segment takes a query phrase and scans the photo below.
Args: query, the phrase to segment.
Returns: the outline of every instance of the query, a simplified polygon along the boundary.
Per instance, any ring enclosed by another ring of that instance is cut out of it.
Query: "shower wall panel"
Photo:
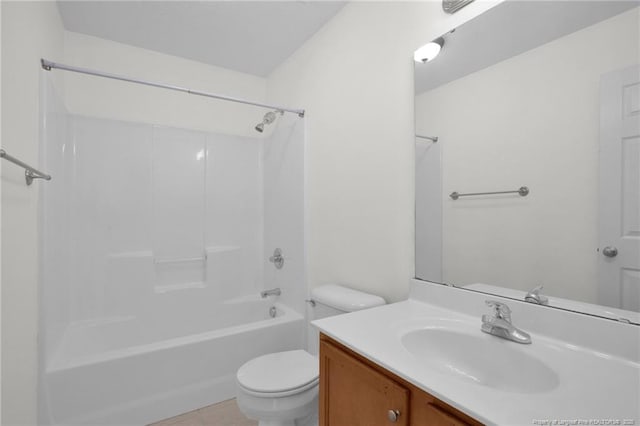
[[[262,271],[261,267],[263,231],[262,184],[262,140],[228,135],[207,135],[207,144],[206,208],[207,216],[205,237],[207,242],[208,272],[208,280],[219,292],[224,299],[228,299],[249,293],[262,286]]]
[[[141,124],[111,121],[73,115],[71,120],[73,140],[72,166],[74,171],[70,185],[72,213],[70,220],[72,237],[69,242],[71,246],[73,279],[75,290],[73,294],[73,320],[86,319],[128,313],[124,305],[129,306],[136,289],[113,280],[115,271],[120,270],[122,262],[130,262],[122,253],[133,253],[137,259],[140,252],[148,252],[151,233],[149,214],[151,210],[151,164],[152,132],[149,126]]]
[[[41,242],[42,252],[41,275],[45,281],[40,289],[40,300],[47,303],[41,303],[40,326],[40,343],[41,349],[47,348],[53,350],[70,321],[72,286],[72,272],[70,266],[70,253],[68,245],[53,244],[67,239],[71,230],[69,217],[71,213],[71,195],[66,186],[71,179],[73,172],[71,160],[72,146],[68,136],[70,132],[68,114],[63,102],[50,78],[42,77],[41,82],[42,123],[41,136],[41,158],[47,158],[45,170],[54,177],[44,185],[40,185],[41,203]]]
[[[51,124],[46,156],[48,168],[56,176],[45,192],[45,293],[47,317],[56,317],[61,331],[68,323],[80,321],[107,321],[111,319],[142,315],[174,301],[174,309],[188,309],[192,300],[208,298],[213,304],[257,292],[262,288],[263,207],[262,202],[262,141],[258,139],[215,134],[173,128],[63,114],[57,129]]]
[[[204,286],[205,258],[204,236],[205,204],[205,151],[206,137],[204,133],[166,127],[154,126],[153,131],[153,180],[152,184],[153,204],[152,216],[153,230],[153,249],[156,277],[156,286],[161,289],[167,289],[194,286]]]

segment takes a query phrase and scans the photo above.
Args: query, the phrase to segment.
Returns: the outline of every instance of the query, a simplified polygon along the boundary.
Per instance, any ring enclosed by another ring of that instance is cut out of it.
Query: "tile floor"
[[[212,405],[151,424],[150,426],[257,426],[258,422],[246,418],[240,411],[236,403],[235,398]]]

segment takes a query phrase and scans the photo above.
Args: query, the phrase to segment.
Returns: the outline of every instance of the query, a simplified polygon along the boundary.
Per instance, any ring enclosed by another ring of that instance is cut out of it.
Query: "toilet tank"
[[[314,320],[375,307],[386,304],[385,300],[381,297],[335,284],[326,284],[313,289],[311,293],[311,299],[313,303],[309,311],[308,344],[308,351],[314,355],[318,355],[318,347],[319,331],[309,323]]]

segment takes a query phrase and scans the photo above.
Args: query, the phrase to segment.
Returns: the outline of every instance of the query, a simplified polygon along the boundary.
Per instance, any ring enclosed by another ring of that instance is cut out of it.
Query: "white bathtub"
[[[301,315],[281,304],[275,304],[278,313],[274,319],[269,316],[269,309],[274,303],[255,297],[187,311],[180,309],[181,316],[174,315],[170,305],[141,317],[124,317],[72,324],[66,331],[54,355],[47,364],[44,379],[46,404],[51,424],[78,425],[142,425],[227,399],[235,397],[235,372],[247,360],[266,353],[303,348],[305,323]]]

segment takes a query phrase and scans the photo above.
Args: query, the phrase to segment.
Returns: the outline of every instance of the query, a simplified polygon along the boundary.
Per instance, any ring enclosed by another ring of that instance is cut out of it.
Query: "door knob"
[[[615,247],[608,246],[604,248],[603,248],[602,252],[604,256],[612,258],[617,256],[618,252],[617,248]]]
[[[394,423],[397,422],[398,418],[399,418],[400,414],[399,410],[388,410],[388,419],[389,421]]]

